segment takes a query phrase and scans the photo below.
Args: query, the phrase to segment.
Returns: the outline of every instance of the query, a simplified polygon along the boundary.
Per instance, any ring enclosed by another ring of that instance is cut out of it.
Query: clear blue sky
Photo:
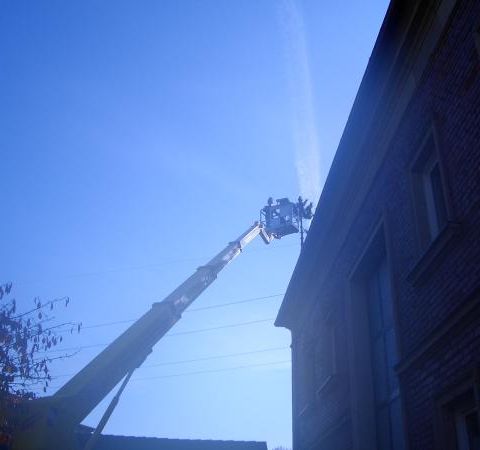
[[[26,309],[36,295],[45,300],[66,295],[72,298],[69,308],[56,310],[57,319],[82,321],[85,326],[139,317],[156,301],[164,297],[192,271],[253,223],[268,196],[294,198],[300,193],[317,197],[340,137],[387,6],[387,1],[251,0],[42,1],[2,0],[0,4],[0,114],[1,278],[13,281],[17,301]],[[289,332],[273,327],[273,321],[201,333],[166,337],[156,346],[146,365],[269,349],[262,353],[139,369],[135,377],[151,380],[132,380],[107,427],[107,433],[198,439],[267,440],[270,448],[278,445],[291,446],[291,394]],[[300,250],[296,235],[266,248],[259,240],[234,262],[194,307],[284,293]],[[172,332],[184,331],[275,318],[282,296],[249,303],[187,314]],[[65,347],[108,343],[127,327],[126,323],[83,330],[79,336],[66,336]],[[52,367],[54,375],[74,374],[102,348],[93,346]],[[105,402],[84,423],[96,425]],[[226,371],[191,374],[195,372],[233,368]],[[58,386],[68,378],[58,378],[53,385]]]

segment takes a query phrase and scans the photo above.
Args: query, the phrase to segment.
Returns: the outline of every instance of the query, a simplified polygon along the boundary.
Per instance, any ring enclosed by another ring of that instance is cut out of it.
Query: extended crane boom
[[[141,317],[53,395],[28,402],[28,414],[23,417],[21,431],[13,440],[14,449],[31,450],[44,450],[58,448],[64,450],[77,448],[74,436],[75,428],[121,380],[142,364],[154,346],[172,327],[180,318],[185,309],[214,281],[221,270],[235,258],[259,234],[267,245],[273,239],[265,230],[262,224],[256,222],[235,240],[231,242],[205,265],[198,267],[196,271],[162,301],[153,304],[151,309]]]
[[[196,271],[162,301],[153,304],[150,310],[141,317],[53,395],[25,402],[12,416],[12,420],[18,423],[13,438],[13,450],[50,450],[54,448],[65,450],[79,449],[74,430],[81,422],[120,381],[124,380],[121,386],[85,449],[93,448],[95,439],[102,430],[117,402],[120,395],[135,369],[139,367],[151,352],[153,347],[172,327],[180,318],[185,310],[216,278],[220,271],[228,264],[259,234],[267,245],[274,238],[278,238],[299,231],[299,224],[305,215],[300,207],[302,203],[294,204],[285,199],[277,200],[277,204],[273,204],[273,200],[269,199],[268,205],[261,210],[261,222],[256,222],[235,240],[231,242],[205,265],[198,267]]]
[[[53,397],[60,399],[66,398],[75,399],[73,403],[69,402],[70,408],[74,410],[78,420],[83,420],[93,409],[118,383],[130,371],[140,366],[151,351],[153,346],[163,337],[180,318],[185,309],[215,280],[219,272],[238,255],[247,244],[260,234],[266,243],[271,242],[260,223],[256,223],[235,240],[231,242],[218,254],[206,264],[197,268],[194,273],[163,300],[153,304],[151,309],[139,319],[84,368],[62,387]]]

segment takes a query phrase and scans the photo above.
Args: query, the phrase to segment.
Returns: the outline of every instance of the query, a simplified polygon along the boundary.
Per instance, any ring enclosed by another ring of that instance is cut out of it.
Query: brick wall
[[[351,270],[363,251],[378,221],[383,217],[388,228],[391,269],[393,274],[400,346],[403,359],[411,355],[480,288],[480,56],[475,45],[474,29],[480,27],[480,2],[473,0],[459,1],[436,48],[427,65],[411,102],[393,139],[387,155],[344,245],[329,270],[330,275],[321,289],[321,297],[303,331],[315,334],[317,319],[334,305],[334,318],[340,330],[345,330],[344,295]],[[401,381],[405,404],[408,439],[412,449],[426,450],[434,448],[434,415],[436,398],[480,363],[480,312],[466,324],[455,328],[414,364],[402,373]],[[412,283],[408,276],[423,254],[418,244],[410,172],[410,167],[421,143],[433,122],[438,133],[440,158],[442,162],[453,219],[461,225],[459,234],[453,237],[419,283]],[[315,440],[349,415],[347,342],[341,331],[337,344],[338,378],[321,402],[314,398],[312,412],[296,419],[307,436],[302,442],[305,448],[314,446]],[[339,448],[329,435],[321,449]],[[349,428],[348,419],[341,429],[344,434]],[[296,370],[310,370],[306,365]]]

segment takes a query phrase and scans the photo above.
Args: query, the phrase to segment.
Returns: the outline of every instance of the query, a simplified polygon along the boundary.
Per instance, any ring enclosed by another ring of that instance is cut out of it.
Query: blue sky
[[[56,310],[57,320],[73,320],[92,325],[137,318],[254,221],[267,197],[307,195],[317,200],[388,4],[386,0],[332,2],[313,0],[172,1],[42,1],[3,0],[0,5],[0,114],[2,279],[13,281],[17,301],[27,309],[36,295],[45,300],[66,295],[71,297],[69,308]],[[275,316],[300,250],[297,235],[265,247],[261,241],[253,243],[193,306],[199,307],[265,296],[278,296],[232,306],[187,313],[171,333],[249,322],[257,323],[218,330],[166,337],[156,346],[145,366],[221,355],[219,359],[139,368],[105,430],[109,433],[197,439],[267,440],[270,448],[279,445],[291,446],[290,333],[272,326]],[[128,324],[86,328],[77,336],[65,336],[65,346],[74,347],[110,343]],[[90,360],[102,347],[82,349],[76,356],[52,366],[57,387]],[[84,423],[95,426],[105,405],[105,401]],[[266,352],[226,357],[222,356],[261,350]]]

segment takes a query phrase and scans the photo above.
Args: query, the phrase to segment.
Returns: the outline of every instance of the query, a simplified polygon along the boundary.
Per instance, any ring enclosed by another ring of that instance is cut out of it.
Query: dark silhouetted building
[[[304,246],[275,324],[292,330],[294,450],[360,450],[467,450],[480,449],[480,211],[480,0],[403,0],[391,2],[346,126]]]
[[[94,447],[95,450],[267,450],[266,442],[244,441],[201,440],[177,439],[112,435],[100,435],[97,442]],[[89,427],[84,426],[80,426],[77,432],[77,436],[79,447],[83,448],[90,437],[93,430]]]

